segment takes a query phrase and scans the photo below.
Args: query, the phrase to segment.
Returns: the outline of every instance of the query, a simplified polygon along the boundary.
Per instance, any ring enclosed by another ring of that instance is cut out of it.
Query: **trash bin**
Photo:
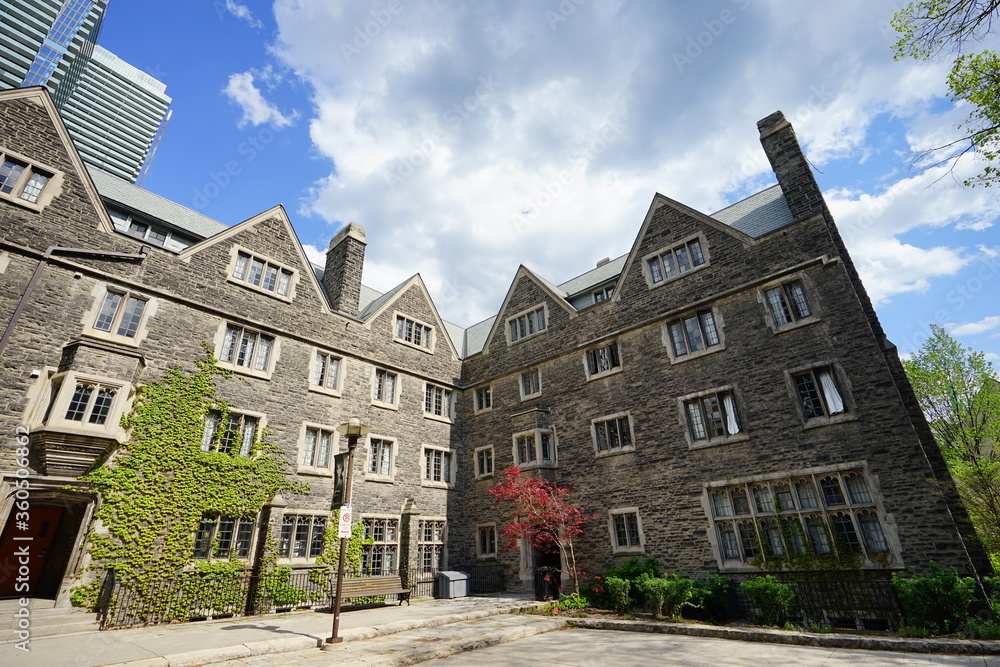
[[[468,594],[468,581],[469,575],[465,573],[457,571],[438,571],[438,598],[451,598],[466,597]]]
[[[539,601],[552,600],[558,600],[560,597],[560,579],[561,571],[554,567],[542,566],[535,569],[535,599]]]

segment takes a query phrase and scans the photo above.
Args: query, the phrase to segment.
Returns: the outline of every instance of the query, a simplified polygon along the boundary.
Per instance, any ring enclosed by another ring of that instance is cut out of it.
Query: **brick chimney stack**
[[[326,259],[325,270],[322,281],[323,286],[333,309],[356,316],[359,308],[361,282],[366,245],[366,233],[364,227],[352,222],[347,225],[331,240]]]
[[[802,151],[791,123],[787,121],[781,111],[777,111],[757,123],[760,134],[760,140],[794,218],[800,219],[825,212],[825,204],[819,187],[813,175],[812,170]]]

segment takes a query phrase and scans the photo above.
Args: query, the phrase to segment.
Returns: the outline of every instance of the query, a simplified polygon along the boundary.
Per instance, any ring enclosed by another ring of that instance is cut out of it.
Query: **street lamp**
[[[357,418],[350,418],[348,422],[337,427],[336,431],[348,438],[348,453],[346,466],[344,474],[344,496],[339,515],[343,521],[345,511],[350,512],[354,452],[357,447],[358,439],[370,433],[371,429],[365,425]],[[332,635],[325,640],[325,645],[329,646],[343,642],[343,638],[338,635],[339,629],[344,574],[345,556],[350,527],[348,523],[346,535],[344,530],[339,525],[340,544],[337,581],[334,604],[334,612],[332,630]],[[336,480],[334,486],[336,488]]]

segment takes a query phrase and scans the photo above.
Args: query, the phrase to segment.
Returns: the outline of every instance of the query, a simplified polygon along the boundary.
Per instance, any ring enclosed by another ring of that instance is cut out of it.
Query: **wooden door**
[[[0,597],[30,597],[34,595],[40,578],[51,557],[54,539],[65,514],[65,509],[57,507],[31,506],[28,510],[27,522],[14,507],[7,521],[0,544]],[[26,566],[27,570],[21,570]]]

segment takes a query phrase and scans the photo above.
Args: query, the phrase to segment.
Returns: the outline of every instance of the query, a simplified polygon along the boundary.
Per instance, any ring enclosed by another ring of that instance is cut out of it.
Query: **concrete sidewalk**
[[[135,667],[174,667],[209,664],[259,655],[317,648],[331,634],[332,614],[312,611],[290,613],[122,630],[96,631],[71,635],[43,637],[31,640],[27,652],[17,649],[12,637],[1,637],[6,643],[0,645],[0,664],[39,667],[105,667],[109,665]],[[409,606],[388,605],[383,607],[343,611],[339,633],[350,642],[420,628],[427,628],[511,613],[538,605],[529,594],[508,594],[502,596],[457,598],[448,600],[417,599]]]

